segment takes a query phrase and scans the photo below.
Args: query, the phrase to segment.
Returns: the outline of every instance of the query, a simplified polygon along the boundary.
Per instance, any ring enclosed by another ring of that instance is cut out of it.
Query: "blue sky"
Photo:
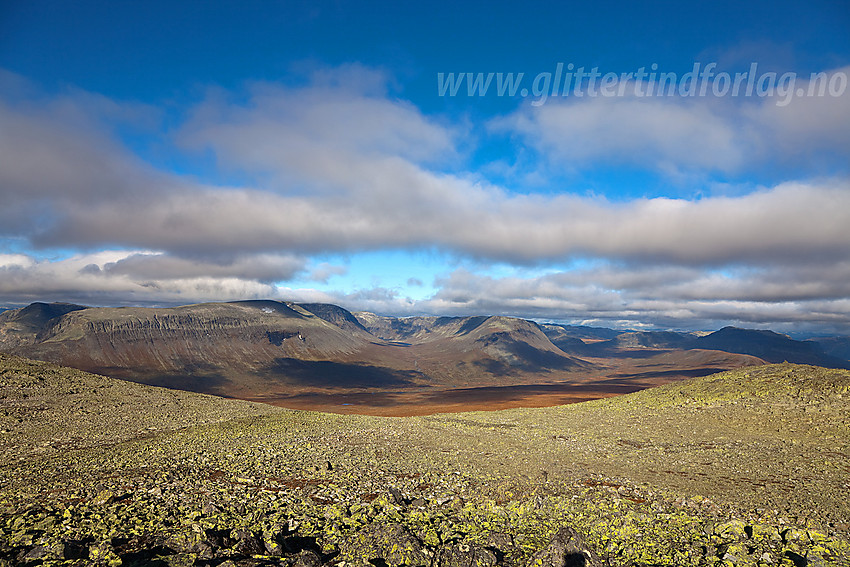
[[[498,313],[538,319],[634,328],[712,329],[727,324],[801,332],[850,332],[850,37],[850,7],[844,2],[583,3],[543,2],[521,7],[515,3],[263,2],[67,2],[9,1],[0,4],[0,297],[0,305],[14,306],[37,300],[112,305],[158,305],[251,298],[333,302],[354,309],[397,315]],[[673,94],[646,95],[661,73],[672,76]],[[498,96],[496,74],[514,74],[516,93]],[[555,80],[578,70],[596,74],[563,90]],[[439,77],[452,73],[459,86],[454,96],[439,91]],[[489,91],[469,90],[468,81],[494,73]],[[688,91],[687,74],[697,68],[696,91]]]

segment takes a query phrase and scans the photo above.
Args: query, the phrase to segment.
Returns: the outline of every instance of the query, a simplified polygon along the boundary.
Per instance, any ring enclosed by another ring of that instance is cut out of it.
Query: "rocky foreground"
[[[535,565],[762,565],[813,566],[850,565],[850,412],[850,372],[795,365],[762,366],[695,379],[615,398],[553,408],[395,418],[299,412],[127,383],[0,354],[0,443],[4,457],[0,469],[0,565],[347,565],[436,566]]]

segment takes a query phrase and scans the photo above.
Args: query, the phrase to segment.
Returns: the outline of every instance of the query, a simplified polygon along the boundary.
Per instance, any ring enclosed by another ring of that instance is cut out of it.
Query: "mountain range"
[[[785,361],[837,368],[850,368],[841,338],[819,341],[798,341],[774,332],[728,327],[707,335],[661,331],[624,332],[611,329],[550,324],[503,316],[444,317],[388,317],[366,312],[352,313],[336,305],[257,300],[189,305],[174,308],[94,307],[61,303],[38,303],[0,313],[0,350],[140,383],[271,403],[288,407],[398,415],[472,409],[553,405],[625,393],[681,379],[746,366]]]

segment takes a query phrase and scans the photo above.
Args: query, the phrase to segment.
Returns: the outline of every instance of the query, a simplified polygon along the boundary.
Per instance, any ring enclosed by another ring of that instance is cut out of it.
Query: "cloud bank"
[[[480,130],[425,113],[389,92],[387,76],[352,65],[334,73],[317,73],[305,86],[253,83],[236,93],[213,89],[184,111],[164,143],[188,161],[211,159],[213,171],[179,174],[145,159],[125,133],[126,128],[161,130],[157,110],[74,90],[48,96],[19,77],[4,74],[5,94],[0,97],[0,237],[9,243],[0,258],[0,300],[10,304],[49,299],[102,303],[207,301],[254,297],[335,301],[351,308],[400,313],[507,313],[528,317],[625,322],[673,327],[720,321],[821,325],[850,330],[850,177],[837,163],[850,163],[850,136],[841,125],[850,122],[850,97],[798,99],[781,108],[764,99],[737,105],[703,99],[586,99],[523,107]],[[790,168],[811,161],[810,175],[758,186],[735,195],[709,193],[699,199],[667,198],[607,199],[573,187],[554,187],[546,193],[517,192],[488,180],[470,161],[469,149],[483,132],[496,130],[520,140],[540,158],[541,172],[557,163],[570,170],[621,162],[666,175],[709,180],[717,172],[741,175],[767,167]],[[432,298],[413,302],[399,289],[318,290],[288,286],[297,279],[329,283],[347,271],[322,257],[381,250],[433,251],[466,266],[437,275]],[[493,265],[511,265],[515,276],[493,276]]]

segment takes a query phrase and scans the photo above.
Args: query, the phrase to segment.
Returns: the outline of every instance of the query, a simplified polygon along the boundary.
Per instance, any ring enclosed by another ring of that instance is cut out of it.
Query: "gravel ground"
[[[760,366],[687,381],[615,398],[551,408],[393,418],[301,412],[125,383],[41,363],[0,355],[0,439],[5,457],[0,467],[0,565],[409,565],[450,566],[495,565],[850,565],[850,448],[850,372],[795,365]]]

